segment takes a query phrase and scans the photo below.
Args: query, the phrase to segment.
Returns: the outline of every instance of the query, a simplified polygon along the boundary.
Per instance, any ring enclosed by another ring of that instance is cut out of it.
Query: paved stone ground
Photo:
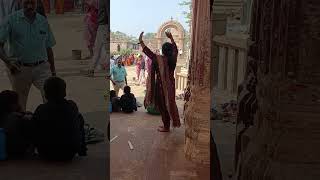
[[[218,153],[220,161],[222,174],[223,175],[223,179],[231,179],[231,175],[233,175],[234,171],[234,165],[235,143],[236,126],[230,122],[226,122],[219,120],[215,121],[212,121],[211,124],[213,132],[213,136],[217,145]]]
[[[234,165],[235,143],[236,125],[226,121],[220,120],[212,120],[211,123],[211,131],[217,145],[218,153],[220,161],[223,178],[225,180],[231,179],[231,175],[233,175],[234,169]],[[218,105],[228,102],[231,100],[236,100],[236,97],[232,96],[230,96],[227,92],[216,89],[214,89],[213,103],[214,102]]]
[[[93,126],[107,133],[107,126],[108,115],[106,112],[107,108],[106,103],[103,97],[104,92],[109,88],[102,74],[98,74],[99,77],[92,79],[81,76],[80,71],[86,67],[86,62],[76,61],[71,60],[71,49],[84,49],[84,44],[82,40],[82,17],[78,15],[67,15],[65,16],[58,16],[48,17],[57,41],[57,45],[54,49],[56,60],[57,71],[58,75],[66,80],[67,84],[67,97],[72,100],[76,101],[87,122]],[[88,157],[82,158],[78,158],[74,161],[70,163],[51,163],[34,160],[9,161],[0,163],[0,179],[13,180],[21,179],[26,180],[78,180],[106,180],[108,176],[109,162],[109,150],[107,141],[105,142],[89,146],[89,153]],[[31,89],[27,109],[33,111],[41,102],[41,97],[39,92],[34,88]],[[0,67],[0,91],[11,88],[10,84],[4,70],[4,66],[1,62]]]
[[[153,116],[146,113],[143,107],[138,110],[140,111],[131,114],[113,113],[110,118],[111,124],[111,138],[117,136],[119,137],[113,141],[110,146],[111,156],[110,164],[111,166],[111,179],[116,180],[162,180],[166,179],[171,180],[205,180],[210,178],[210,171],[209,166],[198,165],[186,160],[184,154],[184,126],[169,133],[161,133],[157,132],[158,125],[162,125],[160,116]],[[128,75],[128,83],[140,103],[143,103],[145,86],[136,86],[133,80],[135,73],[134,66],[127,67]],[[177,103],[181,117],[182,119],[183,107],[184,101],[177,101]],[[135,150],[130,150],[128,143],[128,141],[132,142]]]

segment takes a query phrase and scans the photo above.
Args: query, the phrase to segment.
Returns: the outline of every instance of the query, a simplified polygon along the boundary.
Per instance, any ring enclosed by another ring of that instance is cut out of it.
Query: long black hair
[[[116,92],[117,91],[111,90],[110,93],[110,100],[112,100],[112,98],[117,97]]]
[[[62,79],[58,77],[51,77],[45,81],[44,85],[45,97],[50,101],[59,101],[63,100],[66,96],[66,82]]]
[[[162,52],[164,56],[168,58],[168,65],[170,70],[174,70],[176,67],[176,62],[174,58],[175,58],[174,55],[174,47],[172,43],[167,42],[163,44],[162,48]]]
[[[124,93],[126,94],[130,94],[131,93],[131,89],[130,86],[125,86],[124,89]]]

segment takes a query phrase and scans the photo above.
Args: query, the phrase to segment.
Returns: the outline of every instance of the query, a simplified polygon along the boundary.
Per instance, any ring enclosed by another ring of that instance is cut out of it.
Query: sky
[[[111,10],[110,11],[110,15],[111,31],[119,31],[133,36],[138,37],[141,31],[143,31],[146,33],[151,32],[156,33],[158,29],[164,22],[169,21],[171,17],[175,20],[179,21],[185,28],[187,31],[187,25],[185,16],[182,11],[188,11],[188,7],[183,7],[178,4],[184,0],[111,0],[110,3]]]

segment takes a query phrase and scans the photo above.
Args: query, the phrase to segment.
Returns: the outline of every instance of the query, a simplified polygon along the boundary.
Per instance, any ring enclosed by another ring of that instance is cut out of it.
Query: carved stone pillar
[[[238,63],[237,80],[237,86],[239,86],[242,82],[244,79],[245,74],[246,70],[246,66],[247,60],[246,62],[247,56],[247,55],[246,51],[242,50],[240,50],[239,53]]]
[[[186,142],[185,149],[186,157],[195,162],[206,164],[210,164],[210,101],[211,97],[210,92],[210,74],[211,52],[211,27],[212,27],[210,19],[210,0],[193,0],[192,43],[192,56],[190,64],[191,65],[189,78],[190,78],[189,86],[191,94],[189,100],[186,104],[185,109]]]
[[[235,87],[236,69],[235,49],[231,48],[229,48],[228,52],[228,56],[227,73],[227,90],[232,93],[235,91]]]
[[[240,160],[238,167],[238,180],[291,180],[295,179],[312,180],[319,178],[320,146],[319,134],[320,128],[320,96],[319,73],[320,65],[319,60],[320,56],[319,52],[320,42],[320,27],[318,22],[320,21],[320,5],[319,0],[254,0],[253,17],[252,25],[253,29],[252,34],[252,39],[255,43],[252,47],[253,51],[251,55],[258,65],[259,70],[257,76],[258,80],[257,91],[258,112],[253,115],[255,116],[253,124],[249,129],[253,130],[249,138],[250,140],[245,149],[241,149]]]
[[[220,46],[219,49],[219,60],[218,77],[218,88],[222,90],[224,90],[226,87],[226,79],[225,81],[226,75],[226,47]]]

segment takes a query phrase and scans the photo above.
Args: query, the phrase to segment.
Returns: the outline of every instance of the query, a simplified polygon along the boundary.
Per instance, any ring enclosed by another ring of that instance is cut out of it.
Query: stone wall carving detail
[[[319,82],[320,66],[319,60],[320,54],[316,47],[320,47],[320,2],[316,0],[255,0],[252,11],[251,38],[253,44],[250,48],[249,56],[257,63],[257,81],[256,94],[258,105],[257,111],[253,113],[255,117],[251,126],[237,129],[237,133],[245,130],[237,140],[240,144],[240,151],[237,155],[237,180],[270,180],[313,179],[319,176],[319,168],[310,168],[311,164],[319,167],[320,157],[318,153],[320,149],[318,135],[320,124],[320,113],[316,110],[320,108],[320,86]],[[300,150],[295,151],[296,147]]]

